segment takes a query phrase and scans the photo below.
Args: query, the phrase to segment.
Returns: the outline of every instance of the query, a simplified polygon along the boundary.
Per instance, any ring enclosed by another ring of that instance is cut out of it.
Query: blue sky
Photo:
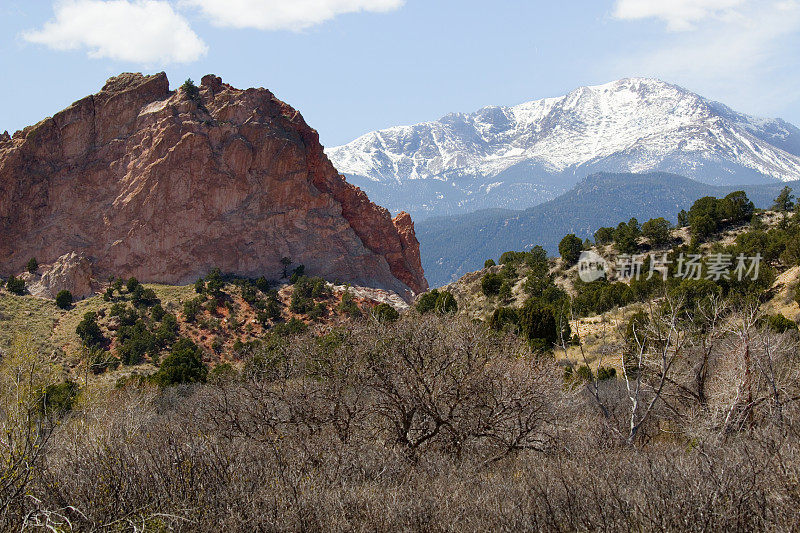
[[[167,72],[174,87],[188,77],[198,80],[206,73],[215,73],[236,87],[264,86],[300,110],[328,146],[345,143],[366,132],[393,125],[432,120],[452,111],[472,111],[487,105],[508,105],[565,93],[581,85],[602,83],[625,76],[651,76],[674,82],[747,113],[782,117],[800,126],[800,0],[575,0],[567,2],[528,0],[64,0],[0,1],[0,68],[4,81],[0,86],[0,130],[14,131],[48,116],[101,87],[107,78],[122,71]]]

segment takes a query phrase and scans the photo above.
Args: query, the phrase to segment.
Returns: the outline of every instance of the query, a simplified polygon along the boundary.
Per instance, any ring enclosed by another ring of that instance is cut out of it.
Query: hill
[[[798,187],[797,183],[783,183],[742,186],[713,186],[668,173],[626,174],[597,173],[586,178],[570,191],[549,202],[522,211],[502,210],[484,210],[464,215],[431,218],[416,223],[417,236],[420,241],[424,268],[432,286],[439,286],[451,282],[466,273],[480,268],[487,258],[496,258],[507,250],[525,250],[539,244],[552,254],[557,253],[558,243],[563,236],[572,232],[581,238],[591,238],[599,227],[614,225],[633,216],[642,223],[651,218],[664,217],[675,222],[676,215],[680,210],[689,208],[695,200],[704,196],[722,197],[735,190],[744,190],[759,208],[769,208],[781,188],[787,185]]]
[[[336,172],[320,146],[317,132],[307,125],[300,113],[265,89],[238,90],[212,75],[205,76],[199,88],[190,81],[173,91],[164,72],[150,76],[127,73],[111,78],[98,93],[79,100],[58,114],[12,135],[0,135],[0,276],[18,275],[31,257],[49,265],[68,254],[84,255],[90,266],[90,275],[103,282],[110,276],[135,277],[145,282],[187,284],[218,266],[223,272],[248,277],[278,277],[284,257],[305,265],[309,274],[405,293],[419,292],[427,286],[420,264],[418,246],[410,217],[404,213],[394,218]]]

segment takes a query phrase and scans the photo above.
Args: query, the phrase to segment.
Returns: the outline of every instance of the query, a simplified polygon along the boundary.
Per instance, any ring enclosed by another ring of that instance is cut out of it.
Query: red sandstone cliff
[[[427,289],[411,218],[404,213],[392,220],[387,210],[371,203],[363,192],[345,181],[323,153],[316,131],[309,127],[298,112],[265,89],[236,90],[213,75],[204,77],[197,102],[180,90],[171,92],[165,73],[150,76],[124,74],[110,79],[100,92],[76,102],[67,109],[12,136],[0,135],[0,275],[17,274],[31,256],[46,264],[72,251],[86,255],[98,279],[113,275],[167,283],[188,283],[216,266],[236,275],[275,277],[281,270],[280,259],[285,256],[305,265],[308,273],[335,280],[405,292]]]

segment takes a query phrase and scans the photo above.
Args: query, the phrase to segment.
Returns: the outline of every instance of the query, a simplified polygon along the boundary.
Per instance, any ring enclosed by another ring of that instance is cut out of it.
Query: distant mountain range
[[[649,219],[662,216],[674,222],[680,210],[689,208],[696,199],[705,196],[722,197],[735,190],[744,190],[757,207],[768,208],[782,188],[787,185],[800,191],[800,182],[778,183],[744,186],[713,186],[668,173],[626,174],[599,173],[588,177],[568,192],[549,202],[521,211],[498,209],[483,210],[463,215],[430,218],[416,223],[416,233],[421,245],[422,261],[426,276],[432,286],[444,285],[468,272],[480,269],[487,258],[497,259],[504,251],[528,249],[537,244],[545,247],[549,253],[556,255],[559,242],[564,235],[574,233],[582,238],[591,237],[600,226],[614,226],[635,216],[641,223]]]
[[[556,197],[590,174],[601,171],[621,173],[661,171],[678,174],[706,184],[731,185],[800,180],[800,129],[782,120],[758,118],[742,114],[675,85],[652,79],[629,78],[597,86],[579,88],[564,96],[529,102],[511,107],[487,107],[470,114],[450,114],[437,121],[408,126],[400,126],[369,133],[345,145],[326,150],[336,168],[368,194],[370,199],[394,212],[404,209],[418,221],[431,216],[466,213],[487,208],[525,209]]]

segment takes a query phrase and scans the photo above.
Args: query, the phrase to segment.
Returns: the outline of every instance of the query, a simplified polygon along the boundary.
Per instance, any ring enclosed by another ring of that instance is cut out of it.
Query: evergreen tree
[[[55,300],[58,307],[62,309],[68,309],[72,305],[73,301],[73,296],[70,291],[66,290],[61,290],[57,295]]]
[[[153,377],[153,381],[162,386],[169,386],[179,384],[205,382],[208,374],[207,366],[202,362],[202,353],[199,347],[191,340],[183,338],[175,343],[169,355],[164,359],[159,370]]]
[[[583,248],[583,241],[574,234],[569,234],[562,239],[559,245],[559,253],[567,266],[570,266],[574,264],[578,261],[580,254]]]

